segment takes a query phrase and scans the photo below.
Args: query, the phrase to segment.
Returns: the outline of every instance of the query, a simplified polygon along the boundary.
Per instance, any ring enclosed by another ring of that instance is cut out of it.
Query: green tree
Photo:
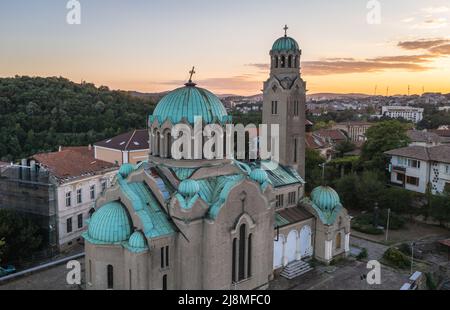
[[[355,150],[356,148],[355,144],[353,143],[349,140],[346,140],[336,145],[335,150],[338,154],[339,157],[344,157],[345,154],[351,152]]]
[[[0,210],[0,236],[2,236],[4,241],[2,252],[1,260],[7,262],[11,261],[16,262],[25,257],[28,257],[41,246],[42,240],[39,229],[34,222],[24,216],[19,214],[16,212],[8,210]]]
[[[439,221],[442,226],[446,223],[450,223],[450,194],[446,192],[446,193],[440,195],[436,195],[432,197],[431,198],[430,209],[430,213],[431,217],[437,221]]]
[[[409,191],[402,188],[392,187],[391,188],[387,188],[382,191],[382,195],[380,197],[379,203],[381,208],[386,209],[390,209],[395,212],[402,214],[409,213],[413,210],[412,206],[414,195],[411,191]]]
[[[385,159],[384,152],[398,148],[405,147],[409,144],[409,139],[406,133],[410,126],[407,124],[394,120],[389,120],[378,123],[367,130],[366,134],[367,140],[363,146],[361,158],[366,168],[384,171],[385,165]]]
[[[322,181],[322,170],[319,166],[327,161],[322,157],[320,153],[314,150],[306,149],[305,168],[305,176],[307,184],[306,185],[306,190],[309,192],[317,186],[321,185]]]

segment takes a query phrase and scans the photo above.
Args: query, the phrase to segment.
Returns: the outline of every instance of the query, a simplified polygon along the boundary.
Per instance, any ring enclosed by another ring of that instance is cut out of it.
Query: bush
[[[412,252],[412,250],[410,245],[406,243],[404,243],[399,246],[399,250],[404,254],[408,256],[411,256]]]
[[[362,260],[367,259],[368,255],[368,252],[366,248],[363,248],[360,254],[356,257],[358,260]]]
[[[398,268],[405,269],[410,267],[411,263],[410,259],[398,249],[394,247],[391,247],[384,253],[383,258],[388,262],[394,266]]]

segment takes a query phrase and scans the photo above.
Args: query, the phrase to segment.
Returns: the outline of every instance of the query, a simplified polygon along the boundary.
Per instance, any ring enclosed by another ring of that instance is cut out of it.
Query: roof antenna
[[[285,32],[285,37],[287,37],[287,31],[289,28],[286,24],[284,28],[283,28]]]
[[[192,82],[192,78],[195,73],[196,73],[195,68],[195,66],[193,66],[191,71],[189,71],[190,75],[190,77],[188,83],[184,84],[187,86],[195,86],[196,84]]]

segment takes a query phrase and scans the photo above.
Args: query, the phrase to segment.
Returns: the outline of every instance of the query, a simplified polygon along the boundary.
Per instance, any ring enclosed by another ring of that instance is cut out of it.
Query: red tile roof
[[[332,140],[334,142],[340,142],[346,140],[347,140],[347,138],[344,133],[340,130],[336,129],[320,129],[322,130],[315,131],[314,134],[318,135],[324,138],[328,138]]]
[[[94,175],[105,172],[112,171],[118,168],[118,166],[104,161],[95,159],[92,151],[87,147],[77,147],[75,148],[64,148],[59,152],[37,154],[31,157],[39,164],[50,171],[53,176],[54,176],[62,183],[69,180],[85,176]]]

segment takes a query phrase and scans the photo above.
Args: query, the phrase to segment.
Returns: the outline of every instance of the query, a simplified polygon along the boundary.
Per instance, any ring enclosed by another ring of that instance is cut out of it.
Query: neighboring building
[[[308,132],[305,138],[306,148],[314,150],[320,153],[322,157],[326,158],[327,160],[331,160],[334,152],[332,144],[330,143],[325,139],[320,136],[313,133]]]
[[[391,175],[391,183],[399,185],[409,190],[421,193],[426,193],[428,185],[431,185],[432,194],[441,193],[446,189],[450,190],[450,145],[426,146],[413,145],[408,147],[392,150],[385,153],[391,157],[390,167]]]
[[[117,172],[118,167],[110,163],[95,159],[93,155],[93,150],[89,147],[76,147],[74,148],[65,148],[58,152],[38,154],[31,157],[32,167],[36,167],[42,173],[47,173],[49,177],[48,181],[54,191],[51,195],[54,201],[55,207],[57,238],[57,245],[60,250],[66,249],[81,241],[81,234],[86,228],[87,221],[94,210],[95,201],[101,193],[111,186],[112,181]]]
[[[337,129],[321,129],[313,132],[315,135],[320,137],[326,140],[326,141],[334,146],[346,141],[349,139],[341,130]]]
[[[439,106],[438,111],[450,112],[450,106],[446,106],[442,107],[440,107]]]
[[[432,132],[413,130],[407,130],[407,135],[411,142],[410,141],[410,146],[436,146],[444,143],[447,142],[447,139],[441,137],[437,134]]]
[[[138,165],[124,164],[117,174],[114,185],[99,198],[87,232],[83,235],[85,239],[87,289],[214,289],[218,290],[266,288],[277,272],[289,278],[299,276],[310,257],[329,264],[336,256],[345,256],[349,252],[350,219],[336,192],[329,187],[321,186],[312,191],[311,200],[304,198],[304,136],[305,120],[304,109],[305,85],[300,76],[300,50],[295,39],[284,36],[275,42],[271,50],[272,66],[270,79],[265,83],[263,117],[270,124],[282,124],[280,142],[282,164],[270,162],[243,162],[225,159],[189,159],[186,152],[181,160],[175,160],[171,153],[173,138],[170,134],[174,125],[183,124],[191,129],[182,133],[191,135],[196,115],[203,118],[203,126],[214,124],[224,127],[233,122],[219,99],[209,91],[198,87],[190,80],[185,86],[172,91],[159,102],[153,114],[149,118],[150,151],[148,161]],[[193,134],[187,141],[196,147]]]
[[[147,130],[134,130],[134,131],[123,134],[94,144],[95,158],[118,165],[121,165],[126,163],[137,164],[147,159],[149,151],[149,134]]]
[[[373,123],[363,122],[347,122],[343,123],[334,124],[333,129],[337,129],[345,132],[352,142],[355,142],[366,141],[366,133],[369,128],[373,126]]]
[[[423,118],[424,109],[422,108],[417,108],[409,106],[383,106],[382,109],[382,116],[387,116],[387,117],[395,119],[402,118],[408,121],[410,121],[416,123],[420,122]]]

